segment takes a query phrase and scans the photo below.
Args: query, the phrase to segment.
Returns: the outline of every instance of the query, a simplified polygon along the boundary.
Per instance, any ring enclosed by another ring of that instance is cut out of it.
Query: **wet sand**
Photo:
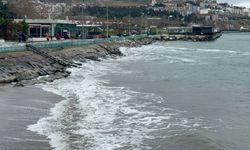
[[[53,149],[49,145],[49,140],[45,137],[37,134],[33,132],[27,130],[27,126],[36,123],[40,118],[48,115],[49,111],[54,105],[56,103],[63,99],[63,98],[54,94],[46,92],[41,89],[37,88],[33,86],[27,87],[0,86],[0,136],[0,150],[46,150]]]

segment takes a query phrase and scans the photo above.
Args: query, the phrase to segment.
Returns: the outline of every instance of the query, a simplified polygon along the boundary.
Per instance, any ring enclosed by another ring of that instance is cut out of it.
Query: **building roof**
[[[78,27],[102,27],[104,25],[90,25],[86,24],[80,25],[80,24],[76,26]]]
[[[25,22],[29,24],[76,24],[76,22],[69,20],[53,19],[25,19]],[[19,22],[23,21],[23,19],[14,19],[15,22]]]

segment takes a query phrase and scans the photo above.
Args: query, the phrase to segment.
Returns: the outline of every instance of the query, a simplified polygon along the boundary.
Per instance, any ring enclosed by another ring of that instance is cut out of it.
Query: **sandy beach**
[[[62,99],[61,97],[44,91],[34,86],[26,87],[13,87],[8,85],[6,86],[0,86],[0,121],[0,149],[3,150],[44,150],[53,149],[49,146],[48,139],[45,137],[37,134],[33,132],[27,130],[27,126],[35,123],[42,117],[48,115],[50,109],[56,103]]]

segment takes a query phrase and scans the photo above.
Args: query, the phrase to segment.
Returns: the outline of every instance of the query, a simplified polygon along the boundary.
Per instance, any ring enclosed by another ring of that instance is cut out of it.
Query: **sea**
[[[131,48],[121,47],[120,49],[126,56],[106,59],[99,62],[89,61],[78,68],[68,68],[71,73],[69,77],[57,80],[51,83],[36,85],[45,90],[64,97],[64,99],[51,108],[49,116],[40,119],[37,123],[27,126],[28,130],[45,136],[49,139],[51,147],[55,150],[151,150],[250,150],[250,33],[225,33],[222,37],[214,41],[204,42],[178,41],[158,42],[148,45]]]

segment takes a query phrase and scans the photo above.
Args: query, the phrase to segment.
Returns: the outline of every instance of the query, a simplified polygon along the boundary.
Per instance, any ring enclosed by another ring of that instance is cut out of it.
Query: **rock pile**
[[[41,52],[37,53],[33,51],[14,52],[8,53],[0,53],[0,83],[11,83],[13,82],[19,85],[28,84],[33,84],[38,82],[51,81],[59,78],[66,77],[71,73],[66,70],[69,65],[62,65],[65,63],[60,63],[54,60],[61,60],[68,63],[71,63],[71,66],[75,66],[80,65],[73,62],[85,62],[88,60],[100,61],[100,58],[123,56],[118,47],[134,47],[149,44],[153,42],[153,40],[149,38],[144,38],[137,40],[129,40],[110,42],[98,44],[89,45],[74,47],[69,47],[53,49],[46,49],[40,50]],[[47,77],[42,81],[36,79],[40,76]],[[45,54],[47,55],[40,55]]]

